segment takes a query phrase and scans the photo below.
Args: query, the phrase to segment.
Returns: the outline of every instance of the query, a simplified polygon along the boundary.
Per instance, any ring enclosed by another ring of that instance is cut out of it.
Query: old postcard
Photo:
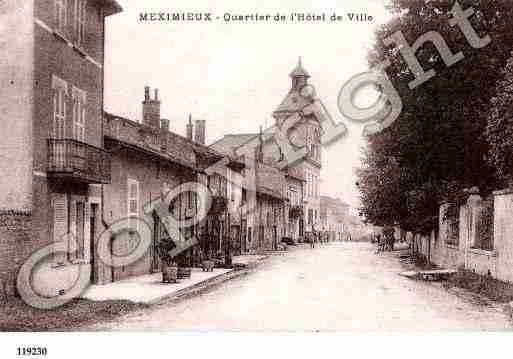
[[[186,332],[333,333],[506,332],[513,325],[513,1],[501,0],[234,1],[98,0],[0,0],[0,219],[0,331],[5,332]],[[29,341],[8,349],[12,357],[53,357],[50,346]]]

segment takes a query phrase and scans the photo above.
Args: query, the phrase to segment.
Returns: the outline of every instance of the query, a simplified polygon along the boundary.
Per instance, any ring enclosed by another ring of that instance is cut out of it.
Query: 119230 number
[[[18,347],[17,350],[17,355],[20,356],[46,356],[47,354],[47,348],[43,347]]]

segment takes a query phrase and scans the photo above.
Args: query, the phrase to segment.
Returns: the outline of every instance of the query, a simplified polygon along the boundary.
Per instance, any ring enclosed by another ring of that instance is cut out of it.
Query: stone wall
[[[448,205],[443,203],[440,208],[440,220],[438,233],[433,232],[430,238],[417,236],[415,241],[416,247],[424,256],[430,256],[431,262],[445,268],[464,268],[482,275],[489,275],[503,281],[513,282],[513,189],[493,192],[493,230],[492,247],[483,244],[480,237],[483,233],[479,226],[483,225],[482,218],[486,213],[485,209],[489,204],[487,199],[483,199],[477,192],[469,193],[468,200],[459,206],[459,240],[458,245],[447,243],[447,223],[443,217]]]

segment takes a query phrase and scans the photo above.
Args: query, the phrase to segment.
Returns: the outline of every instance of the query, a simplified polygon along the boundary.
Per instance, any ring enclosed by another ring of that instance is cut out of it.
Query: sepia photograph
[[[297,334],[295,341],[325,335],[359,335],[364,342],[382,340],[385,334],[414,336],[458,333],[468,340],[482,340],[484,332],[508,335],[513,327],[513,2],[507,0],[336,0],[310,1],[22,0],[0,0],[0,339],[4,335],[8,357],[53,357],[59,342],[23,340],[23,335],[72,332],[77,343],[86,335],[120,334],[125,350],[138,343],[128,333],[163,333],[170,342],[181,334],[252,333],[276,340],[280,334]],[[97,353],[99,346],[92,345],[81,353]],[[152,337],[158,347],[163,338]],[[140,357],[127,351],[124,357]]]

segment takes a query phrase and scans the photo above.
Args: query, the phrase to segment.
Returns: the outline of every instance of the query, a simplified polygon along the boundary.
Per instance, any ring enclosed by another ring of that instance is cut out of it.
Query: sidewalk
[[[162,273],[149,274],[122,280],[116,282],[103,285],[92,285],[82,294],[82,298],[94,301],[121,300],[126,300],[136,303],[152,304],[166,298],[179,297],[189,290],[193,291],[199,288],[207,286],[211,283],[219,283],[219,281],[227,280],[236,277],[237,269],[228,269],[216,268],[211,272],[204,272],[199,268],[192,268],[191,277],[186,279],[180,279],[176,284],[162,283]],[[238,267],[249,268],[256,266],[258,262],[266,258],[266,256],[256,255],[233,256],[233,264]]]
[[[233,269],[220,269],[216,268],[213,272],[204,272],[198,268],[193,268],[190,278],[178,280],[176,284],[162,283],[162,273],[150,274],[131,278],[103,285],[93,285],[89,287],[87,291],[83,293],[82,298],[94,301],[119,300],[128,300],[132,302],[150,304],[171,296],[182,290],[208,281],[233,271]]]

